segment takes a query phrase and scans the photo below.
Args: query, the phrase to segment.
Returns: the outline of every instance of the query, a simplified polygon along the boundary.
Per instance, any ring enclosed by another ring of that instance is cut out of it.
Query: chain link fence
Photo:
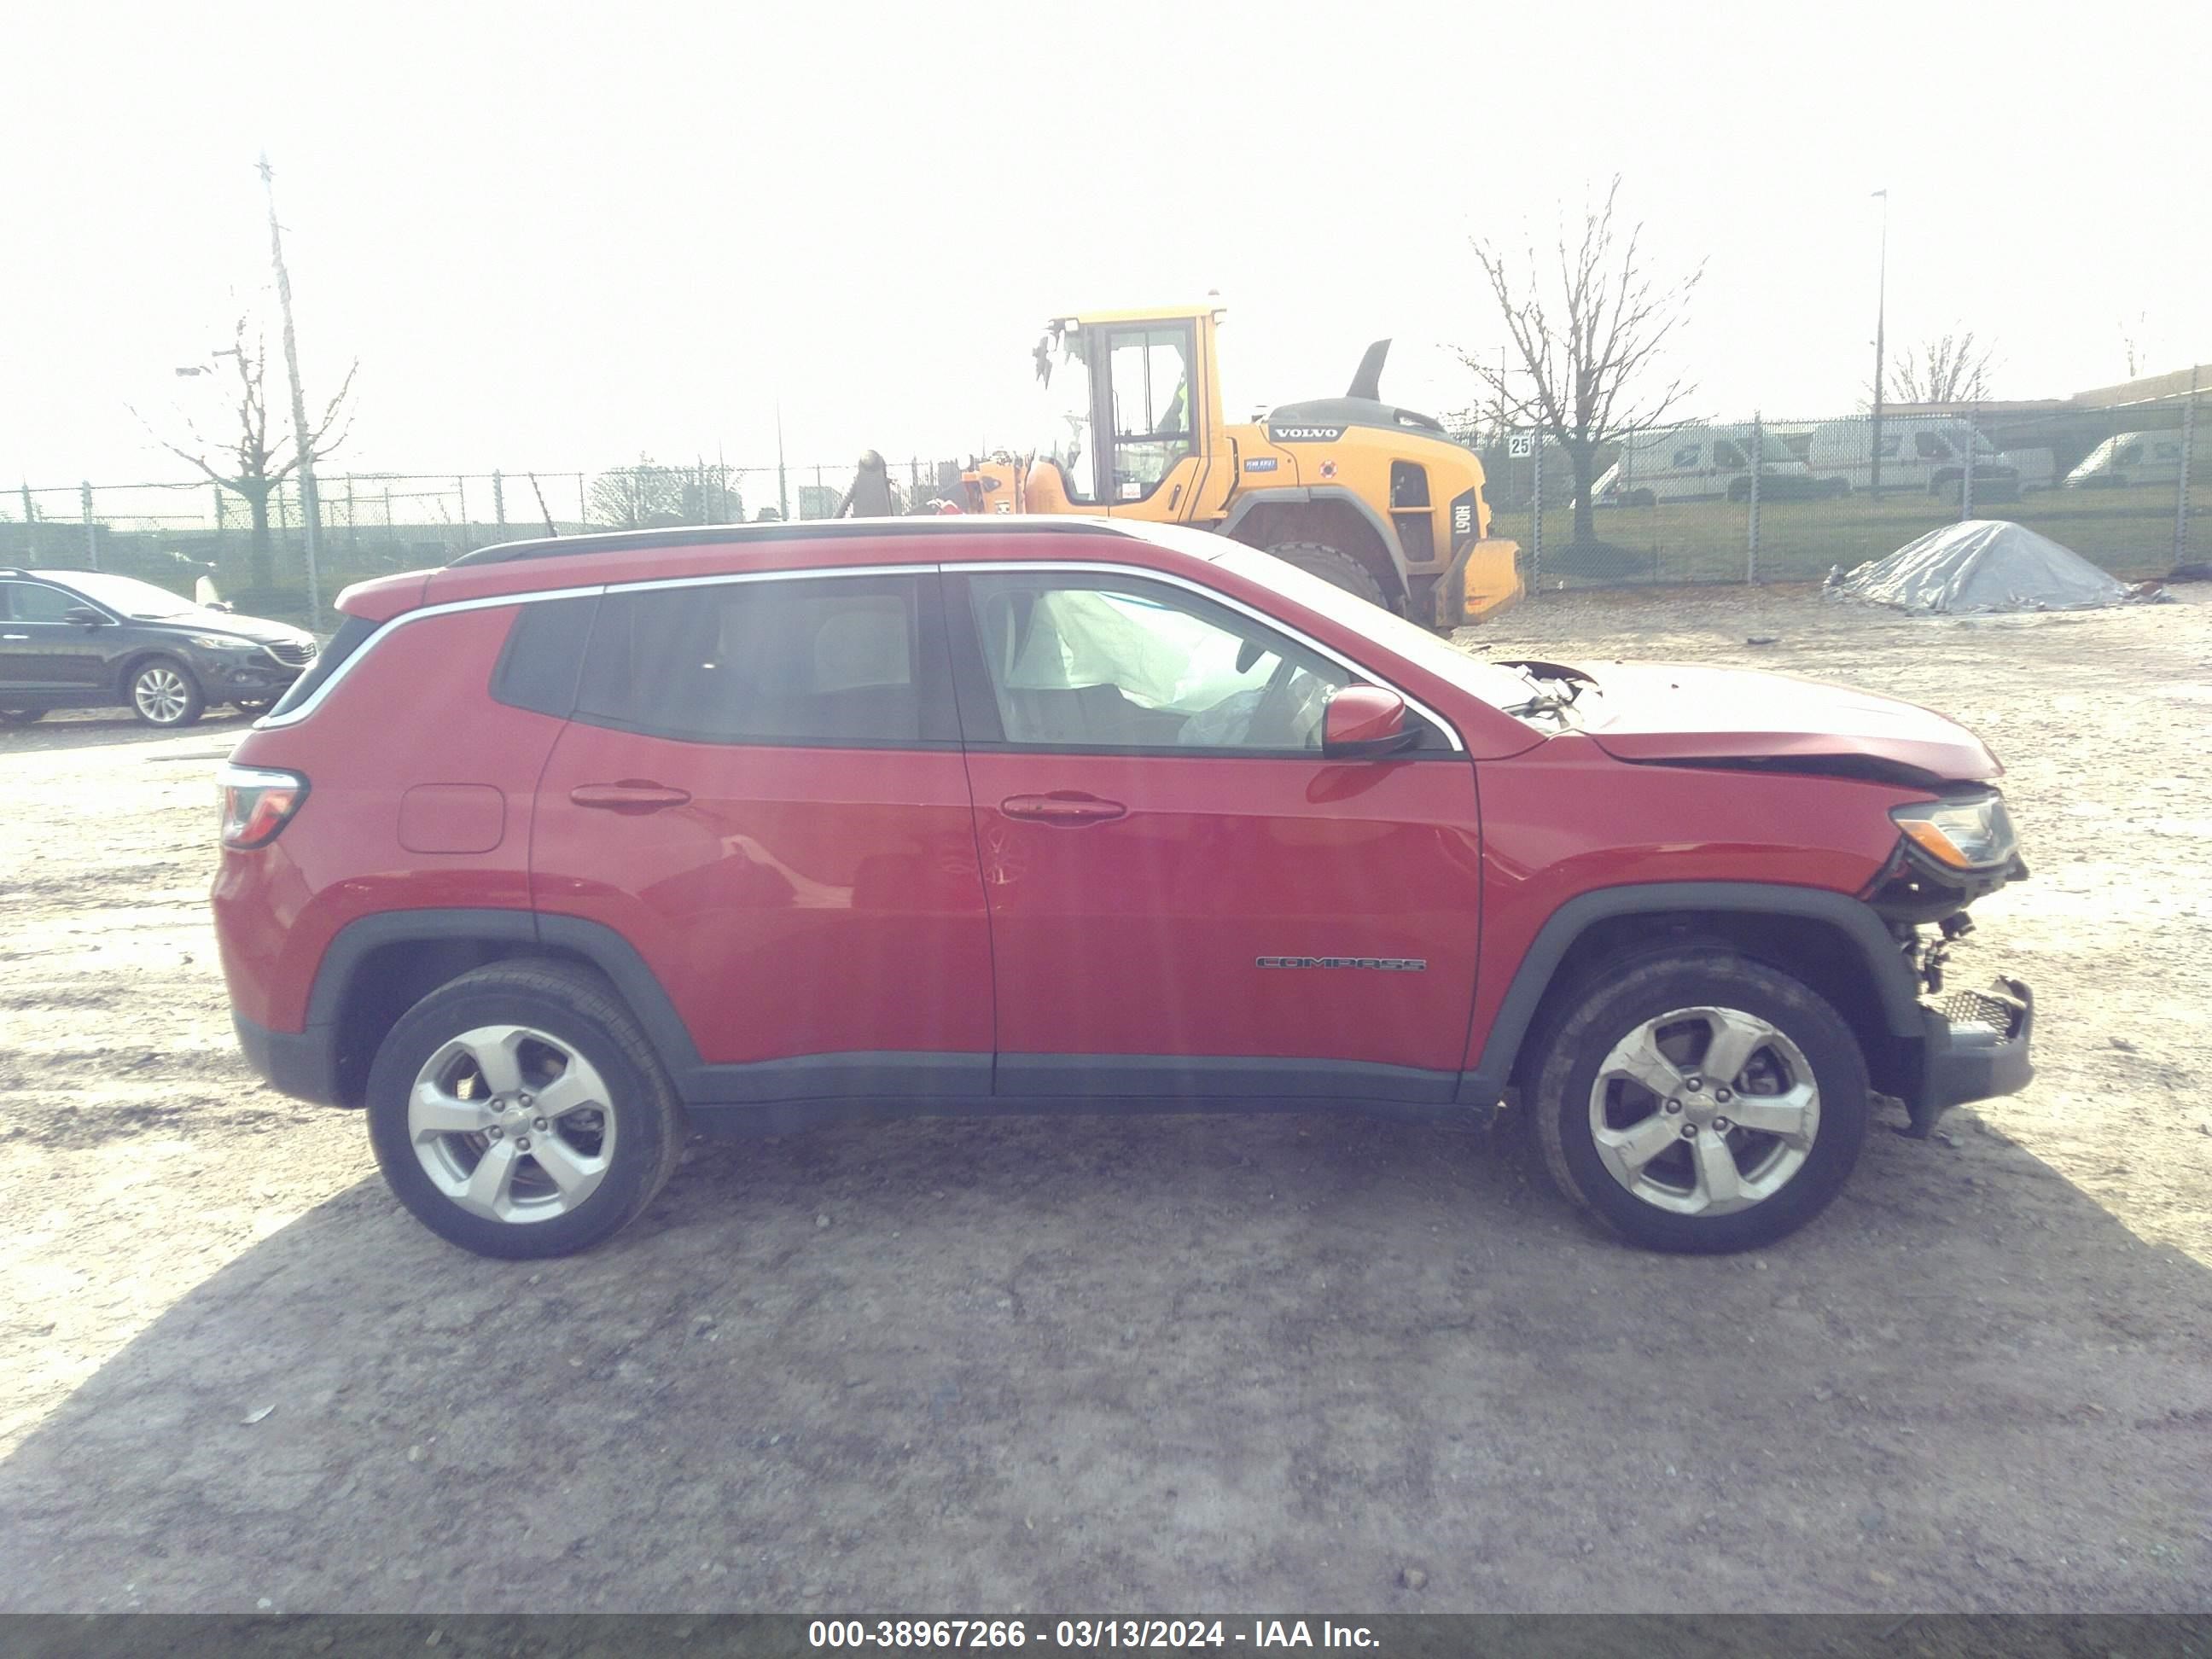
[[[1540,591],[1594,586],[1813,580],[1890,553],[1937,526],[1967,519],[2014,520],[2116,574],[2136,580],[2212,559],[2212,433],[2205,424],[2210,393],[2110,408],[2055,410],[1966,406],[1948,412],[1862,413],[1820,420],[1753,416],[1735,422],[1690,422],[1620,435],[1598,447],[1585,489],[1563,447],[1525,431],[1481,444],[1496,534],[1518,540],[1530,585]]]
[[[320,477],[319,588],[326,601],[349,581],[444,562],[469,550],[504,541],[608,530],[831,518],[856,477],[853,464],[739,466],[702,461],[674,466],[647,462],[598,471],[497,471],[478,474],[328,473]],[[204,574],[240,609],[291,620],[306,617],[307,549],[297,478],[289,477],[268,488],[258,510],[247,494],[211,483],[20,487],[0,498],[0,566],[97,568],[143,577],[187,594]],[[894,512],[927,512],[933,500],[958,495],[958,463],[914,459],[888,464]]]
[[[2118,575],[2136,580],[2212,559],[2212,390],[2108,409],[2023,409],[1996,405],[1812,419],[1753,416],[1736,422],[1687,422],[1608,439],[1581,481],[1562,447],[1524,431],[1473,442],[1485,465],[1495,534],[1518,540],[1531,588],[1814,580],[1887,554],[1938,526],[1969,518],[2010,519],[2051,538]],[[833,517],[856,478],[852,464],[734,466],[702,460],[684,465],[639,464],[596,471],[507,471],[452,475],[336,473],[321,477],[320,591],[326,599],[350,580],[439,563],[497,541],[602,530]],[[247,495],[211,483],[21,487],[0,497],[0,564],[101,568],[143,577],[188,593],[204,574],[243,610],[307,619],[306,541],[296,478],[270,487],[258,513]],[[959,498],[959,463],[914,458],[889,464],[893,512],[928,512],[936,501]]]

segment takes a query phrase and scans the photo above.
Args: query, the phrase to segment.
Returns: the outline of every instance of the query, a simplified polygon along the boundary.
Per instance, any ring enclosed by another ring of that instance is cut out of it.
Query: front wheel
[[[1687,951],[1636,964],[1599,980],[1553,1025],[1527,1104],[1547,1165],[1562,1190],[1632,1243],[1666,1251],[1714,1253],[1754,1248],[1779,1239],[1811,1220],[1836,1196],[1857,1160],[1869,1121],[1869,1081],[1863,1056],[1852,1030],[1827,1002],[1789,975],[1718,949]]]
[[[128,687],[131,706],[140,721],[159,728],[170,729],[187,726],[198,720],[205,707],[203,693],[188,670],[173,658],[155,657],[139,665],[132,673]]]
[[[1334,548],[1318,543],[1291,542],[1273,545],[1266,550],[1276,557],[1344,591],[1388,610],[1388,602],[1372,574],[1352,557]]]
[[[673,1173],[685,1134],[684,1115],[672,1085],[635,1018],[597,975],[562,962],[526,961],[495,963],[464,974],[414,1005],[386,1036],[371,1066],[367,1102],[371,1144],[390,1188],[415,1217],[447,1241],[487,1257],[534,1258],[566,1255],[603,1243],[641,1212]]]

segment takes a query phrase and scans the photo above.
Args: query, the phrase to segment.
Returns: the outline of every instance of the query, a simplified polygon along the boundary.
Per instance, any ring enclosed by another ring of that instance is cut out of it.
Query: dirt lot
[[[1814,1228],[1761,1256],[1706,1261],[1636,1255],[1583,1226],[1533,1167],[1480,1135],[1326,1116],[944,1122],[699,1143],[655,1211],[611,1248],[558,1264],[494,1265],[441,1246],[386,1196],[355,1115],[297,1106],[254,1085],[234,1056],[206,912],[214,764],[241,729],[229,721],[165,738],[100,716],[0,734],[10,827],[0,866],[9,922],[0,965],[0,1609],[2203,1609],[2212,1599],[2212,602],[2100,615],[1925,623],[1824,606],[1808,593],[1548,596],[1502,623],[1486,648],[1759,663],[1897,691],[1967,720],[2003,755],[2034,878],[1985,903],[1969,974],[2005,963],[2039,989],[2040,1079],[2025,1096],[1954,1114],[1947,1143],[1875,1137],[1850,1190]]]

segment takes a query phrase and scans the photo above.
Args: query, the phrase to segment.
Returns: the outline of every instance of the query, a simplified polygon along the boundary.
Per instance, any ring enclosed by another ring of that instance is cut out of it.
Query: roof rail
[[[447,562],[447,568],[610,551],[758,543],[766,545],[802,541],[914,536],[1039,533],[1131,536],[1133,531],[1107,520],[1079,515],[1045,518],[1005,515],[962,514],[915,516],[898,519],[779,521],[738,526],[683,526],[548,538],[495,544],[467,551]]]

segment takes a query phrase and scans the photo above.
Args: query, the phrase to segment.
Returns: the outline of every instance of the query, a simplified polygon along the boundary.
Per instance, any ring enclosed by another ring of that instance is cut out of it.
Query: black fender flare
[[[1458,1097],[1467,1103],[1493,1103],[1503,1095],[1539,1006],[1571,946],[1594,924],[1623,915],[1687,911],[1718,911],[1796,918],[1833,927],[1861,956],[1876,994],[1887,1035],[1899,1042],[1924,1044],[1928,1027],[1912,971],[1883,920],[1862,900],[1832,890],[1775,884],[1688,881],[1625,885],[1588,891],[1562,903],[1546,921],[1517,967],[1474,1066],[1462,1074]]]
[[[1411,592],[1409,569],[1401,543],[1393,526],[1373,506],[1353,491],[1340,485],[1322,486],[1285,486],[1240,490],[1231,512],[1216,529],[1216,532],[1233,538],[1237,526],[1253,511],[1267,506],[1295,506],[1320,503],[1348,505],[1377,533],[1402,590]]]
[[[326,947],[310,989],[307,1016],[307,1033],[333,1045],[348,1000],[354,991],[362,963],[373,952],[389,945],[486,940],[555,951],[584,960],[606,976],[634,1013],[672,1079],[682,1087],[703,1065],[696,1042],[657,977],[635,949],[611,927],[584,919],[522,909],[485,907],[426,908],[379,913],[356,919],[343,927]]]

